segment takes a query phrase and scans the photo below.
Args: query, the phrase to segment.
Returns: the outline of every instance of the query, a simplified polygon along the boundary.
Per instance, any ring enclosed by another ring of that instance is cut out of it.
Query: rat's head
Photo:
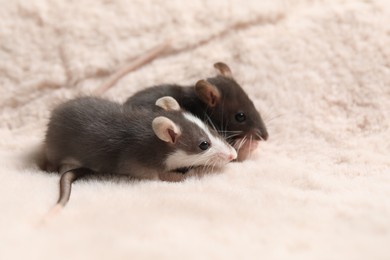
[[[195,90],[198,96],[206,105],[206,113],[210,122],[226,139],[238,152],[238,160],[245,160],[257,146],[259,141],[268,139],[268,133],[264,123],[259,113],[251,100],[245,92],[233,78],[230,68],[225,64],[220,62],[213,65],[219,73],[219,76],[198,81],[195,86]]]
[[[171,149],[165,161],[167,171],[180,171],[184,172],[191,168],[200,166],[207,167],[222,166],[238,157],[235,149],[231,146],[214,131],[209,128],[206,124],[196,117],[189,113],[181,111],[178,103],[171,97],[164,97],[156,100],[156,105],[164,109],[163,115],[155,118],[152,123],[153,130],[157,137],[166,143]]]

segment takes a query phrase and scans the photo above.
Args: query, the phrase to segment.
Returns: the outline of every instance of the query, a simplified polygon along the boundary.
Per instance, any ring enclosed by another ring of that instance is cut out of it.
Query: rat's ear
[[[218,70],[219,74],[228,78],[233,78],[232,73],[230,69],[226,64],[221,62],[218,62],[214,64],[214,68],[216,68]]]
[[[155,103],[155,105],[160,107],[167,111],[172,110],[180,110],[180,106],[176,100],[173,97],[169,96],[165,96],[163,97],[158,99]]]
[[[152,127],[154,132],[158,138],[166,142],[171,143],[176,143],[177,139],[181,134],[181,131],[179,127],[171,120],[166,117],[161,116],[155,118],[152,123]]]
[[[204,102],[210,107],[215,107],[218,102],[219,102],[220,98],[220,93],[216,86],[204,80],[200,80],[196,83],[195,87],[195,91],[199,98]]]

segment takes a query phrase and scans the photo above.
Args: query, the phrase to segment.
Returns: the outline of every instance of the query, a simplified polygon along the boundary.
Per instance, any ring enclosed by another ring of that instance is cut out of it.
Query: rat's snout
[[[236,150],[232,147],[229,147],[229,149],[225,149],[224,151],[221,151],[216,154],[216,158],[219,158],[217,159],[218,161],[219,159],[220,163],[226,164],[225,163],[235,160],[237,158],[237,154]]]
[[[264,141],[268,140],[269,135],[268,134],[267,130],[264,128],[265,129],[261,130],[261,136]]]
[[[254,129],[249,132],[247,136],[252,138],[257,141],[266,141],[268,138],[268,133],[266,129],[265,128],[263,129]]]
[[[236,150],[232,147],[230,154],[228,156],[228,161],[231,161],[236,159],[237,158],[237,154]]]

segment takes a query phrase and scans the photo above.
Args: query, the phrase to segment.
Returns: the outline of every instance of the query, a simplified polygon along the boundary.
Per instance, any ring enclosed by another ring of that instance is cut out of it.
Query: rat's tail
[[[37,226],[41,226],[51,219],[54,216],[58,214],[61,210],[67,203],[69,200],[71,192],[72,184],[74,181],[80,177],[92,172],[93,171],[87,168],[75,168],[77,169],[72,169],[62,173],[60,180],[60,191],[59,198],[57,202],[41,220],[37,225]]]
[[[69,200],[71,192],[72,184],[75,180],[91,171],[90,169],[84,168],[76,168],[78,169],[73,169],[65,172],[61,175],[60,182],[60,191],[59,198],[57,202],[56,206],[59,205],[63,207],[66,205]]]

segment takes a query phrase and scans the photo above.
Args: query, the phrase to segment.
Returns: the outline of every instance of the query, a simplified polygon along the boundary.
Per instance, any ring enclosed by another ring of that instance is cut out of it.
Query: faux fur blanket
[[[13,1],[2,0],[0,12],[0,259],[390,259],[390,2],[377,0],[281,1],[159,1],[91,0],[69,1],[55,0]],[[42,143],[50,110],[63,101],[91,93],[127,62],[167,39],[172,40],[172,49],[154,61],[126,76],[103,96],[121,102],[134,93],[149,86],[165,83],[193,84],[200,79],[214,76],[213,63],[223,61],[230,66],[236,79],[248,93],[265,120],[270,136],[268,142],[262,142],[251,159],[240,163],[231,163],[220,173],[175,183],[150,181],[81,180],[75,183],[70,202],[62,212],[43,226],[35,225],[57,200],[59,175],[42,172],[27,156]]]

